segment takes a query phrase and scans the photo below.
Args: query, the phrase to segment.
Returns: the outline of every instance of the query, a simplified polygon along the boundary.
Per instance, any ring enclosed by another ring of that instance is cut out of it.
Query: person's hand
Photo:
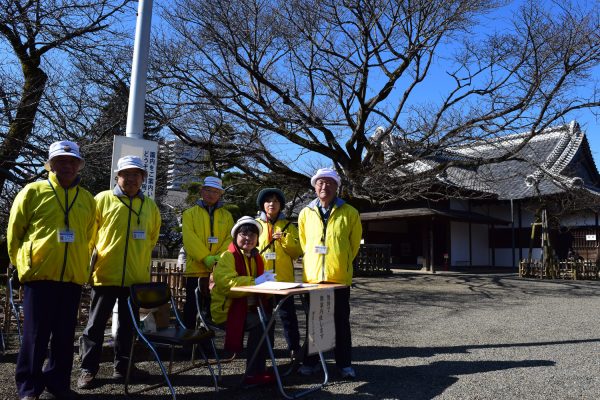
[[[272,237],[274,240],[278,240],[282,238],[284,236],[283,233],[284,232],[278,231],[274,233],[273,233]]]
[[[203,259],[203,264],[204,262],[205,266],[211,269],[212,269],[215,264],[219,261],[220,257],[219,255],[209,255]]]
[[[262,283],[271,281],[275,281],[276,274],[273,273],[272,270],[268,270],[261,275],[255,278],[255,284],[258,285]]]

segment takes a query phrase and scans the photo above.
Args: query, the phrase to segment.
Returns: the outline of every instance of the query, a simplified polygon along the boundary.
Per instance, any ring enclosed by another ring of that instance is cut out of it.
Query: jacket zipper
[[[132,200],[130,197],[130,205],[128,215],[128,222],[126,236],[125,248],[124,255],[123,263],[122,276],[121,287],[124,287],[125,272],[126,268],[126,263],[128,251],[128,247],[130,228],[132,210],[133,204],[132,205]]]
[[[65,243],[65,247],[63,260],[63,264],[61,272],[60,279],[61,283],[63,281],[67,262],[68,246],[69,242]],[[68,208],[68,188],[65,188],[65,208],[69,209]],[[65,228],[70,229],[68,225],[67,227]],[[67,217],[64,218],[68,219]]]

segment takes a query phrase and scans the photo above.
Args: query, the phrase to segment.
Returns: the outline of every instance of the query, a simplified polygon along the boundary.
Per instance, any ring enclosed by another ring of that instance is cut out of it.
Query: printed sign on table
[[[309,292],[310,298],[310,306],[308,318],[308,338],[309,342],[308,351],[309,355],[327,351],[335,347],[334,301],[334,289],[325,289],[323,290],[316,290]]]

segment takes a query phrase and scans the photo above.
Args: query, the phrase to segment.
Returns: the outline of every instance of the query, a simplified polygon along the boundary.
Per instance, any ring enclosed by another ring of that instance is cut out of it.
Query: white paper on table
[[[255,285],[255,287],[263,289],[276,290],[283,290],[302,287],[302,283],[288,282],[267,281],[257,285]]]
[[[310,305],[308,317],[308,339],[309,343],[308,350],[309,355],[327,351],[335,347],[334,301],[334,288],[310,291]]]

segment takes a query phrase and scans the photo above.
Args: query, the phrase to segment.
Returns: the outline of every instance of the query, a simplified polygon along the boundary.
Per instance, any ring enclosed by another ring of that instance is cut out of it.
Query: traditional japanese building
[[[451,147],[419,163],[419,170],[432,169],[450,159],[465,159],[492,160],[511,152],[511,157],[503,161],[491,163],[481,162],[474,166],[464,167],[452,166],[436,177],[440,184],[467,192],[472,196],[449,197],[427,202],[397,203],[380,211],[362,212],[365,244],[391,244],[392,264],[408,266],[432,265],[436,268],[516,267],[520,259],[530,256],[539,258],[541,253],[540,228],[531,240],[532,225],[536,220],[536,213],[543,209],[548,210],[551,242],[556,245],[560,226],[571,235],[573,248],[585,259],[597,259],[600,235],[598,217],[600,206],[600,177],[592,156],[586,135],[575,121],[567,125],[547,129],[533,136],[528,133],[508,135],[484,142]]]

